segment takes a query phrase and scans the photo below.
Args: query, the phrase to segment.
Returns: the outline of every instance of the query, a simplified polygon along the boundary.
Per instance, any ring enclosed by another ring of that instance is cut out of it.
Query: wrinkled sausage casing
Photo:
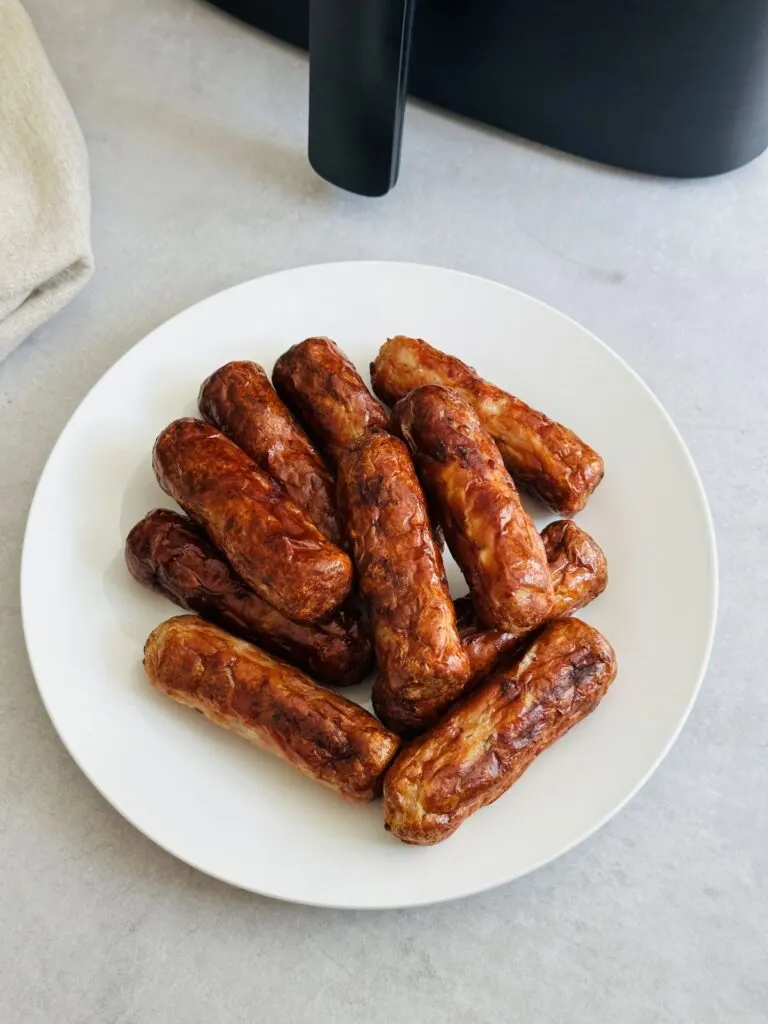
[[[605,694],[616,674],[615,652],[597,630],[578,619],[568,618],[548,623],[508,669],[496,674],[447,714],[433,729],[410,745],[390,769],[384,785],[384,813],[386,827],[407,844],[432,845],[449,837],[471,814],[497,799],[519,778],[537,756],[593,710]]]
[[[129,571],[139,583],[161,594],[187,610],[194,612],[295,665],[325,684],[336,686],[354,685],[364,678],[372,665],[372,646],[363,624],[360,612],[347,604],[320,624],[296,623],[271,606],[239,579],[201,529],[184,516],[169,510],[159,509],[150,513],[132,529],[126,541],[125,555]]]
[[[549,620],[569,615],[590,603],[604,591],[608,581],[607,562],[603,551],[593,539],[572,520],[558,520],[549,524],[541,533],[553,581],[554,601],[547,616]],[[464,646],[470,660],[472,685],[484,678],[516,650],[526,634],[521,632],[511,632],[481,629],[478,625],[471,596],[467,595],[455,602],[458,622]]]
[[[319,454],[278,396],[264,370],[252,361],[233,361],[217,369],[202,385],[198,401],[200,411],[203,417],[217,427],[250,457],[254,462],[282,485],[287,496],[301,508],[321,531],[336,544],[341,544],[341,535],[335,512],[335,481]]]
[[[395,415],[403,434],[412,447],[420,477],[438,515],[446,540],[470,587],[478,618],[487,628],[522,631],[530,630],[545,619],[553,602],[551,579],[543,542],[520,500],[518,492],[491,437],[483,428],[475,411],[456,391],[440,386],[425,386],[416,389],[396,405]]]
[[[144,668],[153,685],[181,704],[203,713],[209,720],[270,751],[345,798],[356,801],[370,801],[379,794],[383,775],[398,749],[398,739],[358,705],[316,683],[296,669],[195,616],[178,616],[159,625],[149,636],[144,651]]]
[[[549,524],[541,533],[553,581],[554,601],[549,615],[553,619],[569,615],[584,607],[599,596],[606,588],[608,581],[608,568],[605,554],[595,540],[572,520],[557,520]]]
[[[297,413],[331,465],[335,466],[342,452],[351,447],[371,430],[390,430],[390,415],[371,394],[357,370],[336,344],[328,338],[314,336],[292,347],[277,360],[273,370],[273,381],[276,389],[287,405]]]
[[[153,467],[160,486],[194,519],[199,522],[239,575],[256,592],[285,615],[299,621],[314,621],[329,615],[347,597],[353,580],[350,558],[326,538],[299,507],[285,497],[281,487],[215,427],[192,418],[175,421],[159,435],[153,450]]]
[[[387,433],[373,433],[342,457],[339,466],[339,508],[347,523],[348,533],[359,576],[360,590],[369,607],[379,672],[373,691],[374,709],[385,724],[403,736],[419,731],[460,693],[469,675],[469,664],[458,634],[454,608],[448,589],[442,559],[432,534],[425,501],[405,444]]]
[[[393,405],[415,388],[429,383],[455,388],[473,405],[485,428],[494,439],[510,472],[520,487],[533,494],[560,514],[571,515],[583,509],[605,473],[602,458],[570,430],[533,409],[520,400],[480,378],[474,370],[456,358],[443,353],[421,340],[399,336],[385,343],[370,369],[374,391],[384,401]]]

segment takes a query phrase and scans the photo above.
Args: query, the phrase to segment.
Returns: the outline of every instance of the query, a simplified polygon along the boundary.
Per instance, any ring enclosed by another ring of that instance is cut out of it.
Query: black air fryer
[[[768,0],[212,0],[218,6],[276,36],[310,50],[309,160],[320,175],[346,189],[368,195],[385,194],[396,182],[406,91],[456,112],[577,155],[637,171],[672,177],[699,177],[723,173],[747,162],[768,147]]]

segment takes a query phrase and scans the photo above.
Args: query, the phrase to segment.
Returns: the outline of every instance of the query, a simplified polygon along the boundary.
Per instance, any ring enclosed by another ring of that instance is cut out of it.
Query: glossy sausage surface
[[[488,628],[509,631],[528,631],[546,619],[553,600],[551,579],[543,542],[519,498],[518,492],[490,435],[483,428],[472,406],[455,390],[430,384],[412,391],[396,405],[395,416],[403,435],[411,446],[420,477],[436,511],[448,545],[469,584],[479,621]]]
[[[383,432],[369,435],[344,455],[339,465],[339,510],[346,521],[362,594],[368,604],[379,671],[373,691],[374,709],[385,724],[404,735],[418,731],[460,693],[469,675],[469,663],[461,643],[441,557],[434,540],[424,498],[408,450],[401,440]]]
[[[314,524],[335,544],[340,544],[341,536],[335,510],[335,481],[319,454],[278,396],[264,370],[257,363],[246,361],[233,361],[217,369],[201,386],[198,403],[202,416],[225,434],[261,468],[281,484],[287,496],[305,511]]]
[[[406,748],[389,771],[384,784],[384,825],[404,842],[430,846],[449,837],[470,815],[500,797],[525,771],[536,757],[596,708],[616,675],[616,656],[607,641],[592,627],[573,617],[554,621],[543,628],[509,668],[493,676],[447,714],[435,727]]]
[[[567,616],[584,607],[599,596],[606,588],[608,581],[608,568],[606,556],[595,540],[574,521],[565,519],[551,522],[541,533],[553,581],[554,601],[549,615],[551,619]]]
[[[145,646],[144,665],[150,683],[179,703],[203,713],[208,719],[272,753],[350,801],[370,801],[380,793],[382,779],[399,746],[398,739],[358,705],[312,681],[300,671],[195,616],[178,616],[159,625],[150,635]]]
[[[295,622],[274,608],[239,579],[201,528],[184,516],[166,509],[157,509],[146,516],[132,529],[126,541],[125,556],[129,571],[139,583],[166,597],[188,611],[194,612],[295,665],[317,680],[332,686],[354,685],[364,678],[372,665],[372,647],[359,611],[347,603],[330,618],[317,624]]]
[[[547,616],[549,620],[569,615],[587,605],[602,593],[608,582],[607,562],[603,551],[593,539],[572,520],[558,520],[549,524],[541,533],[553,581],[554,601]],[[466,595],[455,602],[461,636],[471,664],[471,685],[489,674],[517,649],[526,633],[481,629],[478,625],[471,596]]]
[[[352,584],[352,565],[347,555],[330,542],[299,507],[286,498],[280,486],[217,428],[194,418],[176,420],[160,434],[153,449],[153,467],[160,486],[195,520],[199,522],[241,578],[262,597],[288,617],[300,621],[315,621],[332,613],[348,595]]]
[[[277,391],[289,407],[296,412],[320,447],[331,466],[335,466],[342,452],[351,447],[371,430],[390,430],[390,418],[388,413],[373,396],[352,363],[330,338],[314,337],[295,345],[278,359],[273,369],[273,381]]]
[[[520,487],[533,494],[560,514],[571,515],[583,509],[604,474],[603,459],[570,430],[530,407],[526,403],[484,380],[471,368],[458,359],[442,352],[419,339],[397,336],[385,343],[370,369],[374,391],[383,401],[393,405],[415,388],[429,383],[455,388],[473,405],[485,428],[494,439],[510,472]]]

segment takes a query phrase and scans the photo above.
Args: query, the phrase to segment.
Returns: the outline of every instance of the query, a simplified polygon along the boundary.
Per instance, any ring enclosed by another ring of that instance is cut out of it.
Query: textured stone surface
[[[625,1024],[757,1024],[765,1019],[768,991],[765,968],[768,758],[766,754],[765,609],[768,586],[768,344],[768,159],[717,180],[665,182],[597,167],[423,108],[410,107],[400,185],[378,202],[339,193],[314,176],[305,159],[307,71],[304,57],[191,0],[25,0],[82,124],[92,160],[96,276],[83,295],[0,366],[0,580],[0,1015],[5,1024],[150,1024],[268,1020],[274,1024],[428,1022],[621,1022]],[[677,421],[701,470],[716,518],[723,594],[712,668],[688,724],[663,766],[627,809],[584,845],[532,877],[480,897],[434,908],[388,913],[340,913],[279,904],[232,890],[174,861],[122,820],[79,773],[53,732],[35,690],[24,648],[18,608],[18,563],[26,512],[46,455],[76,405],[103,371],[148,330],[192,302],[241,280],[292,265],[352,258],[396,258],[450,265],[510,283],[565,310],[604,338],[643,375]]]

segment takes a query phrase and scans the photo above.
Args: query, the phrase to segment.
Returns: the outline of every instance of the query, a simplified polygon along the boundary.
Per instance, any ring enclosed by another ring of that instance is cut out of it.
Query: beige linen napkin
[[[90,205],[87,156],[79,126],[28,17],[18,0],[0,0],[0,359],[4,358],[32,331],[59,311],[85,284],[94,270],[90,242]]]

